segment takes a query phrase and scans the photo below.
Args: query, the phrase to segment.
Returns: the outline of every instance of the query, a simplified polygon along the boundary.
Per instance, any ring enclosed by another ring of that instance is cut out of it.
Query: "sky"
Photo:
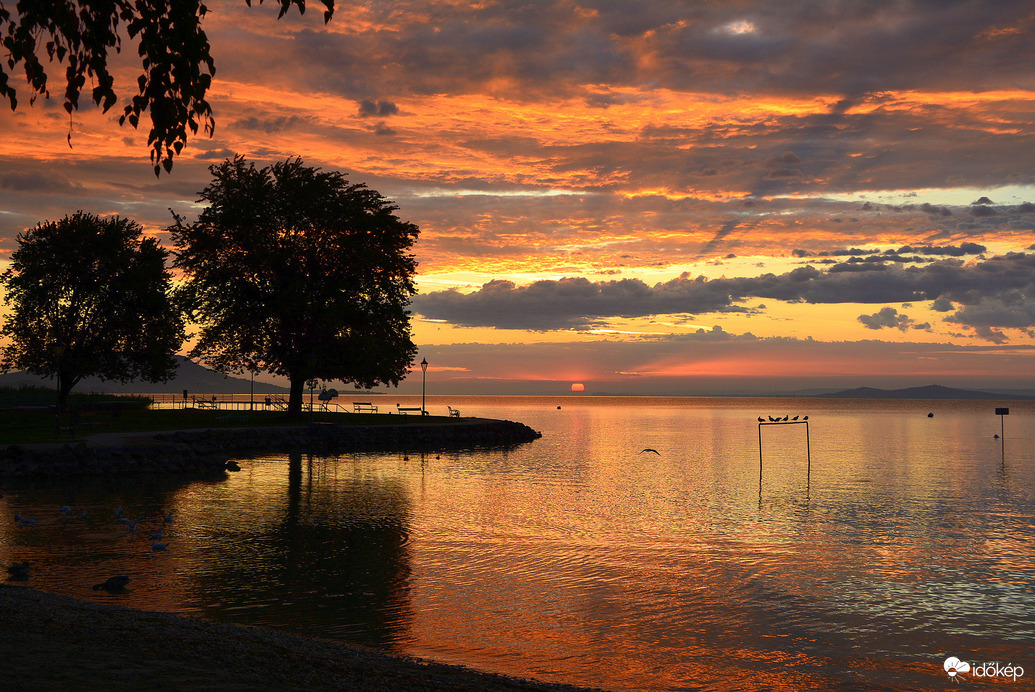
[[[414,340],[428,364],[429,394],[567,394],[579,382],[587,394],[749,394],[869,386],[892,388],[936,384],[955,387],[1035,389],[1035,71],[1028,56],[1035,27],[1035,5],[1026,0],[762,1],[339,2],[329,25],[315,7],[277,19],[277,6],[219,0],[203,21],[217,69],[211,92],[216,134],[192,139],[169,175],[153,176],[145,132],[117,126],[118,106],[105,115],[86,104],[70,118],[57,99],[0,111],[0,264],[5,266],[19,231],[79,210],[132,217],[165,243],[171,212],[195,219],[211,165],[240,153],[261,166],[294,157],[366,184],[397,204],[399,218],[419,225],[417,294],[412,303]],[[126,40],[115,87],[124,100],[135,92],[135,49]],[[420,392],[418,368],[399,389]]]

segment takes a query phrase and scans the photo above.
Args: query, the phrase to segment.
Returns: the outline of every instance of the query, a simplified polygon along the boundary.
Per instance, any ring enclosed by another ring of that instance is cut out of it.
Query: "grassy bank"
[[[426,417],[383,414],[316,413],[311,417],[306,413],[301,420],[288,419],[284,412],[255,410],[173,409],[152,410],[145,408],[131,398],[114,398],[109,396],[103,401],[70,403],[70,410],[57,419],[53,407],[32,408],[30,404],[20,403],[0,411],[0,445],[69,442],[81,441],[96,433],[140,433],[199,428],[227,428],[293,426],[310,422],[344,425],[375,425],[446,421],[444,417]]]

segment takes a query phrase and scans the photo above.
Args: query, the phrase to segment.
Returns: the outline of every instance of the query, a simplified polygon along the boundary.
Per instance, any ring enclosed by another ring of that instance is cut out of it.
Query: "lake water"
[[[995,402],[778,399],[428,397],[433,414],[451,404],[467,415],[519,420],[544,433],[541,440],[507,451],[435,454],[274,455],[241,461],[242,471],[220,481],[93,481],[77,484],[7,483],[0,510],[37,519],[33,527],[0,522],[0,554],[5,564],[28,559],[33,567],[27,586],[89,599],[337,639],[491,671],[616,690],[949,689],[954,685],[942,666],[950,655],[972,664],[957,680],[998,689],[1032,689],[1035,676],[1035,402],[1009,402],[1003,443]],[[90,586],[115,573],[132,576],[126,593],[95,592]],[[807,415],[809,424],[757,426],[757,417]],[[113,519],[119,504],[130,518],[144,517],[135,533]],[[161,528],[168,549],[154,552],[148,534]],[[978,664],[998,661],[1000,675],[976,676]],[[1016,681],[1000,674],[1008,663],[1025,671]]]

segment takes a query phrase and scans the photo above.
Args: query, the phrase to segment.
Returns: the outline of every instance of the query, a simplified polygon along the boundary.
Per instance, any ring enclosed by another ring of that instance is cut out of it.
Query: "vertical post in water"
[[[807,478],[810,478],[811,470],[811,454],[810,449],[809,428],[808,421],[804,421],[806,428],[807,455]]]
[[[1005,415],[1009,415],[1009,408],[1005,407],[999,407],[995,408],[995,415],[1000,415],[1001,421],[1001,432],[1000,436],[1001,444],[1001,453],[1003,458],[1005,459],[1005,423],[1004,425]]]
[[[759,450],[759,483],[760,491],[761,493],[762,473],[762,444],[761,431],[762,423],[760,422],[758,426]]]

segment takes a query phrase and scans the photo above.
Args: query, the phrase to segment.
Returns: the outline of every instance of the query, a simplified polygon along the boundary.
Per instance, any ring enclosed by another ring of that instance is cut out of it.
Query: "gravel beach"
[[[3,661],[4,688],[31,690],[257,690],[442,691],[536,690],[558,692],[586,689],[503,677],[463,668],[392,655],[339,643],[161,613],[141,611],[83,601],[9,584],[0,584],[0,655]]]

